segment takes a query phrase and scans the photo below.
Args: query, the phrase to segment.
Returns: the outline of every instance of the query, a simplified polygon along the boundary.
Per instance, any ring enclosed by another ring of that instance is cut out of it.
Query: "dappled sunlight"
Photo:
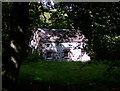
[[[120,91],[120,41],[119,20],[120,22],[119,13],[120,9],[119,6],[120,3],[115,2],[107,3],[98,3],[82,2],[78,3],[72,2],[55,2],[52,0],[44,0],[37,2],[2,2],[2,36],[2,50],[0,53],[3,61],[0,65],[2,68],[2,83],[3,81],[2,90],[5,91]]]
[[[33,29],[33,33],[31,37],[29,46],[31,47],[32,51],[33,54],[37,49],[38,54],[42,55],[45,60],[58,60],[62,61],[60,60],[67,61],[80,61],[84,62],[89,61],[91,60],[87,53],[86,52],[85,47],[87,50],[87,46],[86,41],[87,43],[88,39],[86,39],[84,35],[80,33],[80,29],[78,32],[78,30],[70,29],[72,30],[68,29],[46,29],[38,28],[34,30]],[[74,33],[72,32],[76,31],[76,35],[75,33],[73,37],[68,36],[70,35],[68,34]],[[66,35],[66,39],[65,37]],[[67,34],[64,34],[65,33]]]
[[[11,60],[14,64],[16,68],[18,68],[18,64],[16,59],[15,59],[12,55]]]

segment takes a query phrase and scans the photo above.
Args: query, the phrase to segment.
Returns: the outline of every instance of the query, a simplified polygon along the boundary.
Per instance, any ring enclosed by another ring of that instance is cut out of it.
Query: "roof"
[[[40,34],[41,38],[47,42],[57,42],[55,41],[64,42],[80,42],[85,41],[85,36],[84,35],[80,33],[80,30],[72,29],[52,29],[40,28],[36,28],[38,29],[34,29],[40,31]]]
[[[40,30],[48,31],[72,31],[70,30],[75,31],[77,30],[75,29],[53,29],[41,28],[38,28],[36,29],[42,31]]]

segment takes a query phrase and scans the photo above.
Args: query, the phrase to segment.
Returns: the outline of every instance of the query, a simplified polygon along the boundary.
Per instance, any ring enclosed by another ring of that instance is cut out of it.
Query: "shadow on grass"
[[[120,91],[120,84],[116,83],[118,84],[115,83],[102,81],[95,81],[97,80],[86,83],[77,85],[79,84],[69,84],[65,85],[67,84],[62,85],[64,84],[60,84],[53,82],[44,82],[36,81],[30,82],[28,81],[20,82],[17,84],[16,91]]]
[[[115,77],[112,73],[109,78],[104,76],[103,74],[108,66],[101,63],[97,64],[92,63],[92,64],[81,63],[71,62],[36,62],[38,63],[34,63],[25,65],[24,64],[21,68],[20,72],[17,86],[15,91],[120,91],[120,81],[118,80],[116,80],[116,76],[118,76],[118,74],[117,73]]]

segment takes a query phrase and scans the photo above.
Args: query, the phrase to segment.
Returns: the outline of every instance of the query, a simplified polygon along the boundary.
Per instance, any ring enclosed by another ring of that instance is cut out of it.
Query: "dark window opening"
[[[73,47],[75,48],[73,50],[77,49],[77,47]]]
[[[51,46],[49,45],[51,44],[46,44],[47,47]]]
[[[48,58],[52,58],[52,52],[47,52],[46,57]]]
[[[85,50],[83,48],[81,51],[81,52],[82,57],[85,53]]]
[[[72,46],[70,43],[69,46]]]
[[[64,57],[68,57],[68,51],[65,51],[64,53]]]
[[[59,45],[60,46],[62,46],[61,42]]]

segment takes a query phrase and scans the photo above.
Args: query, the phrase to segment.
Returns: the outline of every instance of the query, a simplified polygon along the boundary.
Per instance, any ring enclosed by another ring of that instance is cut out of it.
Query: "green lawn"
[[[43,61],[39,62],[31,63],[24,65],[22,65],[20,70],[18,83],[18,87],[23,89],[21,90],[24,91],[59,91],[81,91],[82,88],[82,91],[115,91],[113,90],[107,90],[110,89],[115,88],[113,85],[113,83],[118,85],[118,82],[120,81],[116,81],[114,77],[111,76],[111,78],[105,78],[104,74],[105,70],[108,66],[106,64],[100,63],[97,64],[91,63],[90,64],[78,62],[54,62]],[[108,88],[109,87],[111,88]]]

